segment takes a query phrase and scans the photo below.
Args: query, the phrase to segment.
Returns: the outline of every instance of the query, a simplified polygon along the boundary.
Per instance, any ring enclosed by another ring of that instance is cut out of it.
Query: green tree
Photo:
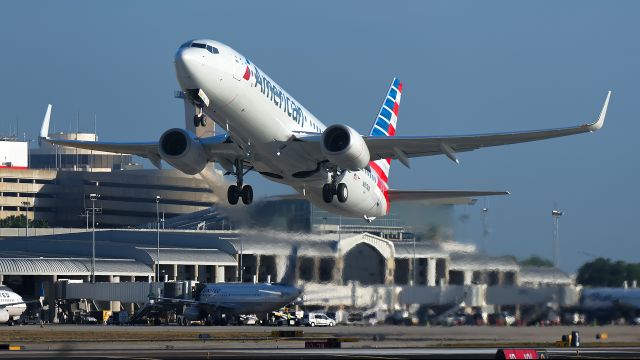
[[[531,255],[529,258],[519,261],[519,264],[523,266],[549,267],[554,267],[553,262],[547,259],[540,257],[537,255]]]
[[[598,258],[584,264],[578,269],[577,282],[585,286],[598,287],[621,287],[625,280],[629,284],[634,281],[640,281],[640,263],[627,263],[623,261],[613,261],[609,259],[602,258]]]
[[[13,215],[0,220],[0,227],[7,228],[26,228],[26,215],[21,215],[17,216]],[[48,228],[49,226],[47,220],[33,220],[29,219],[29,227],[34,228]]]

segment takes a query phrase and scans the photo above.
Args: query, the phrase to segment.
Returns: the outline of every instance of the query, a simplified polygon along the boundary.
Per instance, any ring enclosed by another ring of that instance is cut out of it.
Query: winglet
[[[40,133],[40,138],[43,139],[48,139],[49,127],[52,106],[53,105],[49,104],[46,111],[43,121]]]
[[[601,129],[604,123],[607,111],[610,98],[612,92],[610,91],[609,90],[603,106],[601,112],[597,121],[586,125],[587,129],[592,132]]]

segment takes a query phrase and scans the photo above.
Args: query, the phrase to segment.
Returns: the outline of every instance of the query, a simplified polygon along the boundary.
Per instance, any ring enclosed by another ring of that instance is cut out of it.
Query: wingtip
[[[595,122],[587,125],[588,130],[592,132],[601,129],[604,123],[611,95],[613,91],[609,90],[598,118]]]
[[[52,108],[52,104],[48,104],[48,105],[43,121],[40,133],[40,138],[43,139],[48,139],[49,127],[50,120]]]

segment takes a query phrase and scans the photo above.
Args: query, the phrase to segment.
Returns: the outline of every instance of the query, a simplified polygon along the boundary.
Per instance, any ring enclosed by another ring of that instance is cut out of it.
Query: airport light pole
[[[242,236],[240,236],[240,283],[244,282],[243,281],[243,269],[244,271],[243,264],[243,243]]]
[[[26,231],[24,236],[28,237],[29,229],[29,223],[28,214],[28,210],[31,205],[32,204],[28,201],[24,201],[20,203],[25,207]]]
[[[552,209],[553,227],[553,238],[554,254],[553,252],[554,265],[557,269],[559,266],[559,219],[563,214],[563,212],[557,209]]]
[[[414,233],[413,240],[413,250],[412,269],[412,279],[411,284],[412,286],[415,285],[416,279],[416,240],[415,235]]]
[[[96,212],[95,202],[99,197],[99,195],[94,193],[93,193],[91,194],[90,195],[90,199],[92,203],[92,251],[91,274],[91,283],[95,283],[95,255],[96,251],[95,242],[95,210]]]
[[[485,199],[485,206],[481,209],[482,221],[482,252],[485,254],[489,253],[488,252],[488,239],[490,232],[488,225],[488,218],[487,220],[489,208],[488,201],[489,200]]]
[[[159,283],[160,281],[160,227],[159,208],[159,204],[161,197],[157,194],[155,198],[156,202],[157,221],[156,226],[157,224],[157,243],[156,264],[156,282]],[[158,296],[160,295],[158,291]],[[159,286],[158,284],[158,288],[159,290]]]

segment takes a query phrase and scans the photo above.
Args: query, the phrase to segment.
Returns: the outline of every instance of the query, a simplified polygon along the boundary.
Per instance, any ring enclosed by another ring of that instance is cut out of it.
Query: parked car
[[[239,318],[239,324],[242,325],[258,325],[260,324],[260,320],[258,318],[255,314],[251,314],[247,315],[240,315]]]
[[[98,324],[98,322],[97,318],[87,314],[80,314],[78,318],[78,323],[81,324]]]
[[[326,314],[322,313],[312,313],[304,314],[302,322],[304,326],[310,326],[335,326],[335,320],[329,318]]]

